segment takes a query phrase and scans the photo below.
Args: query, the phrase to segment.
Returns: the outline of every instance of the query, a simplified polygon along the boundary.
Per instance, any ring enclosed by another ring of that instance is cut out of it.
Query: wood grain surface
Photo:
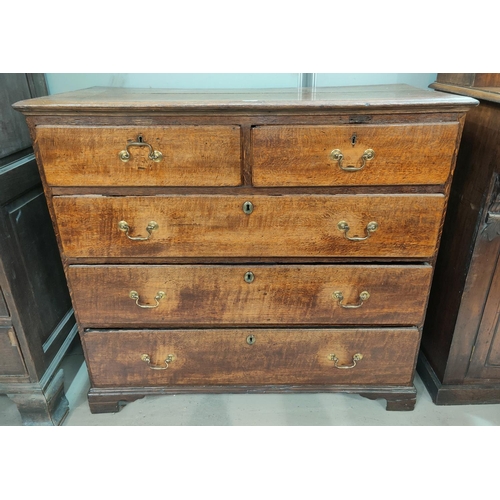
[[[412,382],[413,368],[417,353],[419,333],[416,328],[400,329],[290,329],[196,330],[88,331],[83,334],[83,339],[89,370],[94,387],[159,386],[179,385],[242,384],[250,385],[263,384],[372,384],[407,385]],[[351,365],[353,356],[358,353],[364,356],[353,369],[337,369],[329,358],[332,353],[337,356],[339,365]],[[174,359],[166,370],[153,370],[140,358],[144,354],[150,355],[151,365],[163,366],[168,355],[172,354]],[[254,345],[249,345],[246,340],[249,335],[254,335]]]
[[[154,115],[171,112],[177,114],[196,111],[215,113],[246,111],[256,112],[269,111],[275,112],[307,110],[319,114],[323,112],[341,111],[369,113],[376,111],[383,113],[402,113],[428,111],[466,110],[478,103],[474,99],[421,89],[404,84],[336,87],[328,87],[313,89],[187,89],[183,90],[161,89],[142,89],[103,87],[97,87],[14,103],[14,108],[27,115],[36,113],[54,115],[68,113],[138,113]]]
[[[431,266],[379,265],[243,265],[239,266],[209,265],[121,266],[70,266],[68,274],[73,290],[73,299],[80,323],[83,327],[174,326],[235,325],[378,324],[418,325],[422,322],[432,270]],[[359,293],[366,291],[371,295],[359,309],[343,308],[332,294],[340,290],[344,296],[343,305],[360,305]],[[154,297],[160,290],[166,294],[155,309],[140,308],[129,296],[131,290],[138,291],[140,305],[156,305]],[[254,274],[253,282],[247,283],[244,278],[249,270]]]
[[[445,123],[375,125],[317,126],[262,126],[252,128],[253,182],[254,186],[319,186],[352,185],[409,185],[444,184],[448,179],[456,147],[456,140],[459,127],[458,122]],[[358,171],[345,171],[329,156],[334,149],[339,149],[344,156],[343,166],[361,167],[363,163],[362,156],[367,149],[375,150],[375,157],[366,163],[365,167]]]
[[[54,127],[40,126],[35,129],[35,142],[39,149],[47,183],[56,186],[236,186],[241,184],[240,147],[240,126],[211,126],[121,127]],[[134,146],[129,148],[130,158],[128,162],[121,161],[118,154],[125,149],[129,141],[136,142],[138,135],[142,135],[143,141],[162,153],[163,158],[159,163],[148,159],[149,148],[145,146]]]
[[[52,198],[64,253],[66,257],[229,257],[319,257],[323,256],[362,257],[433,257],[436,248],[445,199],[444,195],[367,195],[339,196],[305,195],[262,196],[187,195],[183,196],[115,197],[95,196],[60,196]],[[131,241],[117,226],[122,219],[129,223],[131,236],[147,236],[146,227],[150,221],[156,221],[159,226],[148,241]],[[347,221],[350,226],[348,237],[365,237],[368,222],[376,221],[380,227],[366,241],[349,241],[337,226],[340,221]],[[244,214],[242,206],[245,201],[251,201],[255,208],[250,215]]]

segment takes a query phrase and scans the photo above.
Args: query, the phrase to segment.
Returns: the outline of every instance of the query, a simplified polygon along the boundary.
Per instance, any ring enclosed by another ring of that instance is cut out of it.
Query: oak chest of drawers
[[[478,102],[472,99],[398,85],[298,90],[186,92],[97,88],[16,103],[15,108],[27,115],[77,318],[91,380],[89,402],[92,412],[117,411],[120,405],[146,395],[197,392],[349,392],[387,400],[387,409],[413,409],[415,402],[414,371],[449,188],[466,110]]]

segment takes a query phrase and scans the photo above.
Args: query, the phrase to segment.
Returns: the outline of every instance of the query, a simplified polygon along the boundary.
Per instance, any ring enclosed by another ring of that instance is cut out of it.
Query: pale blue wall
[[[215,88],[298,88],[301,84],[301,73],[159,73],[150,74],[140,73],[130,73],[126,74],[110,73],[46,73],[49,92],[53,94],[96,86],[104,86],[146,88],[180,88],[185,89],[202,88],[206,89]],[[313,75],[317,87],[401,83],[405,83],[421,88],[425,88],[436,79],[437,74],[417,73],[318,73]]]
[[[334,86],[369,85],[404,83],[420,88],[427,89],[429,85],[435,81],[437,77],[437,73],[430,74],[424,73],[353,73],[347,74],[317,73],[315,78],[317,87]]]
[[[227,88],[298,88],[300,73],[274,73],[270,74],[262,73],[176,73],[150,74],[138,73],[120,74],[102,73],[90,74],[46,73],[46,77],[49,91],[52,94],[86,88],[94,86],[108,86],[134,88],[173,88],[188,89],[199,88],[204,89]]]

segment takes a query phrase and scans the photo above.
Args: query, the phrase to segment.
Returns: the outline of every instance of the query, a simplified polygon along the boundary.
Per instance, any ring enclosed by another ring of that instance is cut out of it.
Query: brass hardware
[[[138,135],[137,140],[128,142],[126,146],[126,149],[119,152],[119,157],[122,162],[128,162],[130,159],[130,153],[128,150],[129,147],[139,146],[140,147],[144,146],[149,148],[149,152],[148,157],[151,160],[155,162],[160,162],[163,158],[162,152],[153,149],[153,147],[142,139],[142,135]]]
[[[245,201],[247,202],[244,202],[242,208],[243,208],[243,212],[248,215],[252,213],[254,209],[254,208],[253,204],[249,201]]]
[[[340,306],[347,309],[351,309],[360,308],[366,300],[368,300],[370,296],[370,294],[366,291],[361,292],[359,296],[360,302],[359,304],[351,305],[346,305],[341,303],[344,299],[343,293],[339,291],[335,291],[333,294],[333,297],[338,300]]]
[[[249,335],[248,337],[247,335],[246,341],[249,345],[253,345],[254,344],[256,340],[254,335]]]
[[[366,227],[366,231],[367,235],[364,237],[350,237],[346,235],[350,229],[349,224],[345,221],[340,221],[337,226],[339,230],[344,232],[344,237],[351,241],[363,241],[368,239],[374,231],[375,232],[378,228],[378,223],[374,221],[369,222]]]
[[[140,297],[139,296],[138,292],[133,290],[134,291],[130,291],[129,296],[131,299],[135,300],[137,306],[141,307],[142,308],[150,309],[155,308],[159,306],[159,301],[165,297],[165,292],[161,291],[157,292],[157,293],[154,299],[155,299],[156,303],[155,305],[149,305],[139,304]]]
[[[152,232],[159,229],[158,223],[154,221],[150,221],[146,229],[148,233],[147,237],[136,236],[138,237],[131,237],[129,234],[130,228],[129,224],[125,221],[119,221],[118,226],[119,230],[123,231],[130,240],[137,241],[144,241],[149,240],[152,235]]]
[[[352,357],[353,362],[352,365],[344,365],[340,366],[338,365],[338,361],[339,361],[335,354],[329,354],[328,359],[334,362],[334,367],[340,369],[351,369],[355,367],[357,363],[357,361],[359,361],[363,358],[363,354],[357,353]]]
[[[250,271],[249,271],[245,273],[244,277],[244,281],[247,283],[251,283],[253,282],[255,278],[254,274]]]
[[[330,154],[331,159],[338,162],[340,168],[345,171],[349,171],[349,172],[362,170],[366,166],[366,162],[371,160],[374,158],[375,154],[374,150],[370,149],[365,150],[361,158],[362,160],[362,164],[360,167],[352,166],[353,165],[345,166],[343,165],[343,161],[344,157],[342,152],[338,149],[334,149]],[[350,141],[354,147],[355,142],[355,138]]]
[[[151,359],[149,355],[147,354],[142,354],[141,356],[141,360],[147,363],[150,369],[157,370],[164,370],[168,368],[170,363],[174,360],[174,355],[170,354],[167,357],[164,362],[165,366],[159,365],[151,365]]]

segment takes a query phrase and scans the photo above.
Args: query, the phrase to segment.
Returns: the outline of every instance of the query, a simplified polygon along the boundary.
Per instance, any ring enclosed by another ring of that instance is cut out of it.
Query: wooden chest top
[[[387,111],[392,113],[402,108],[410,108],[412,112],[425,111],[465,111],[477,102],[470,98],[433,91],[422,90],[403,84],[389,85],[358,86],[340,87],[327,87],[315,89],[284,89],[192,90],[137,89],[98,87],[22,101],[15,104],[14,108],[26,114],[121,113],[125,110],[129,113],[153,114],[179,112],[191,112],[264,111],[285,112],[290,111],[339,112],[344,110],[350,113],[368,111]]]

